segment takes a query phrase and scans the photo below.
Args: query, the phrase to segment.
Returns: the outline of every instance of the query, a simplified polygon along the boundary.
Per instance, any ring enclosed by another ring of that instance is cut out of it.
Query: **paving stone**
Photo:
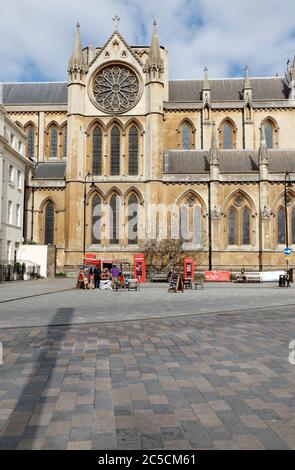
[[[181,440],[184,438],[182,429],[177,427],[161,427],[161,431],[163,438],[164,441],[170,441]]]
[[[145,450],[149,450],[164,449],[164,445],[161,434],[141,434],[140,436],[141,448]]]
[[[288,346],[295,328],[294,308],[295,300],[295,288],[289,295],[290,306],[283,308],[272,306],[227,314],[194,315],[181,317],[190,308],[198,309],[194,296],[174,297],[174,304],[161,288],[156,292],[152,287],[141,292],[146,314],[151,315],[153,299],[178,309],[178,317],[161,319],[161,314],[155,310],[156,320],[120,322],[108,316],[108,323],[96,323],[89,294],[73,291],[61,294],[64,302],[75,301],[80,310],[79,299],[84,298],[79,315],[72,315],[74,309],[69,308],[67,313],[54,304],[62,298],[50,296],[49,309],[43,297],[41,314],[37,298],[23,301],[21,315],[12,315],[12,303],[1,304],[0,329],[8,363],[0,368],[0,449],[127,449],[295,449],[295,391],[294,367],[287,362]],[[221,304],[229,300],[228,292],[242,299],[246,308],[256,296],[256,306],[262,297],[276,303],[271,287],[230,287],[226,292],[226,287],[218,287]],[[212,307],[218,297],[213,288],[205,301]],[[135,316],[135,306],[126,295],[124,302]],[[122,297],[113,295],[108,301],[122,303]],[[101,309],[105,307],[106,297],[101,297]],[[15,328],[1,328],[7,322]],[[63,319],[65,326],[53,325]],[[33,326],[37,320],[45,326]],[[80,317],[80,325],[74,322]]]
[[[93,435],[92,442],[92,449],[95,450],[113,450],[117,448],[116,443],[116,437],[114,433],[110,433],[104,432],[106,433],[98,433]]]

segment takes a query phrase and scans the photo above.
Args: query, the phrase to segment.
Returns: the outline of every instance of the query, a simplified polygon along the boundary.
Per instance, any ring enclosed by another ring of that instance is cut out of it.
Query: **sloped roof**
[[[66,164],[65,162],[47,162],[43,163],[39,162],[35,168],[35,173],[34,178],[39,179],[59,179],[63,180],[65,178]]]
[[[68,97],[67,92],[67,82],[53,82],[47,83],[3,83],[3,105],[23,105],[46,104],[67,104]]]
[[[283,100],[288,99],[289,94],[288,90],[288,86],[284,77],[275,77],[271,78],[251,78],[252,92],[253,100]],[[209,80],[211,91],[211,101],[234,101],[243,100],[243,94],[244,78],[229,78],[227,79],[221,79]],[[200,101],[203,84],[203,80],[173,80],[169,82],[169,101],[174,102],[183,102]]]
[[[164,174],[204,174],[209,173],[209,151],[200,151],[190,150],[186,151],[180,150],[172,150],[165,152],[164,165]],[[238,174],[259,173],[258,158],[258,150],[220,150],[220,172],[224,174]],[[295,150],[275,150],[273,149],[269,151],[269,169],[270,173],[276,173],[295,172]]]
[[[68,95],[67,90],[67,82],[46,82],[42,83],[3,83],[3,105],[9,105],[61,104],[67,104]],[[272,78],[251,78],[253,94],[253,101],[268,100],[272,101],[277,100],[288,100],[288,86],[284,77],[274,77]],[[201,101],[201,95],[203,84],[203,80],[171,80],[169,83],[169,102],[174,103],[195,103]],[[211,101],[243,101],[243,90],[244,78],[234,79],[220,79],[210,80],[211,94]]]

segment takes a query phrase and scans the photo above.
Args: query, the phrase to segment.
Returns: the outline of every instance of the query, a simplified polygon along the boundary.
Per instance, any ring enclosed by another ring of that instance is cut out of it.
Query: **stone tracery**
[[[140,90],[139,81],[135,73],[124,65],[118,64],[108,66],[99,71],[94,80],[93,87],[93,92],[96,103],[106,112],[121,112],[126,111],[136,104]]]

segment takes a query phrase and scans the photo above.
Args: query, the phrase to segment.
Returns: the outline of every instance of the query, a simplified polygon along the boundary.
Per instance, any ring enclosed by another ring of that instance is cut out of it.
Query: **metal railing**
[[[20,260],[16,262],[12,262],[7,260],[0,260],[0,282],[7,281],[25,280],[36,279],[40,278],[40,265],[37,264],[31,261],[25,260]]]

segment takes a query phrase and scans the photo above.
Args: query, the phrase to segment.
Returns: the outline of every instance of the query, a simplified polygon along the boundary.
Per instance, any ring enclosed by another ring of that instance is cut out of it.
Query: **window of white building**
[[[22,179],[21,172],[22,171],[18,170],[17,175],[17,188],[20,189],[21,189]]]
[[[8,201],[8,223],[11,224],[12,224],[12,211],[13,205],[12,201]]]
[[[13,166],[11,165],[9,165],[9,183],[12,184],[13,184],[13,180],[14,176]]]

